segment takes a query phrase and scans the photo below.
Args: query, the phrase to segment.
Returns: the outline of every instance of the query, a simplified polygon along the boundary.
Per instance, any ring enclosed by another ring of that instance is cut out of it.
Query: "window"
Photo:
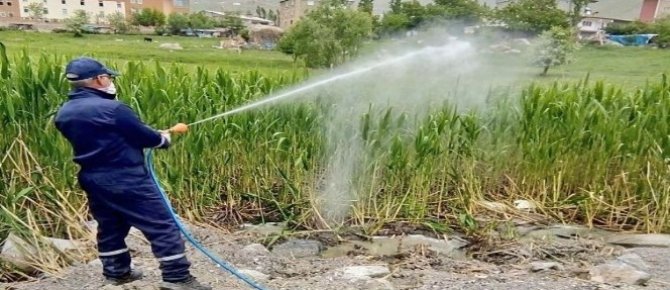
[[[100,7],[104,7],[104,5],[103,1],[98,1],[99,8]]]
[[[85,5],[85,1],[84,0],[80,0],[80,5],[83,6]]]
[[[12,6],[12,2],[7,2],[7,6]]]
[[[28,11],[29,13],[28,8],[25,8],[23,9],[24,13],[28,13]]]
[[[5,12],[0,12],[0,17],[6,17],[7,16]]]
[[[122,4],[119,2],[118,1],[116,7],[117,5],[117,9],[122,9]]]
[[[61,4],[66,4],[66,0],[61,0]]]
[[[590,21],[583,21],[582,24],[584,27],[588,27],[592,26],[592,22]]]
[[[0,1],[0,6],[4,5],[4,2]]]
[[[14,17],[13,13],[11,12],[7,15],[10,17]]]
[[[68,10],[66,9],[62,9],[62,15],[66,16],[67,14],[68,16]]]
[[[43,14],[46,14],[44,15],[48,14],[48,9],[46,8],[43,9]]]

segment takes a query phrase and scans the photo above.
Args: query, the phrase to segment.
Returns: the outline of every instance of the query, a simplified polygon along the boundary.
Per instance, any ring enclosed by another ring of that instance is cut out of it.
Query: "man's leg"
[[[125,242],[125,238],[129,232],[130,226],[110,205],[105,199],[109,194],[108,190],[103,186],[99,186],[91,182],[87,182],[87,178],[82,178],[81,186],[87,193],[89,204],[89,208],[94,218],[98,223],[97,234],[98,254],[103,266],[103,275],[108,278],[120,278],[128,274],[131,270],[131,259],[128,248]]]
[[[143,182],[128,191],[128,203],[123,209],[119,209],[130,225],[140,230],[151,243],[152,251],[154,255],[160,263],[160,268],[162,272],[163,280],[169,282],[180,282],[190,280],[192,277],[189,272],[190,262],[186,259],[184,241],[178,228],[164,204],[153,182],[149,180],[148,182]]]
[[[97,236],[99,257],[103,265],[103,276],[110,278],[120,278],[128,274],[131,270],[131,259],[128,247],[125,243],[125,238],[129,232],[130,226],[121,219],[104,214],[94,214],[95,219],[98,221],[98,231]]]

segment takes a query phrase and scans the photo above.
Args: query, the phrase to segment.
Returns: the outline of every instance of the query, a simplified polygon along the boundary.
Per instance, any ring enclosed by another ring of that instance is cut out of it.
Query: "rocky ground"
[[[670,278],[667,274],[670,267],[670,235],[625,235],[587,230],[581,227],[561,226],[533,228],[520,228],[521,237],[513,241],[501,242],[493,246],[475,245],[455,237],[439,238],[417,235],[376,237],[370,241],[358,240],[338,242],[336,236],[318,235],[282,240],[268,249],[258,242],[267,241],[267,234],[280,228],[254,227],[235,233],[192,227],[194,235],[216,253],[269,289],[317,289],[321,290],[368,289],[552,289],[670,289]],[[61,277],[48,277],[37,280],[10,284],[0,284],[0,289],[101,289],[102,285],[99,260],[94,260],[88,263],[71,266]],[[147,242],[138,232],[132,232],[127,241],[133,252],[134,264],[145,271],[146,279],[124,286],[107,286],[102,289],[157,289],[160,275]],[[222,269],[212,264],[209,259],[189,246],[188,253],[193,265],[193,274],[216,289],[250,289]]]

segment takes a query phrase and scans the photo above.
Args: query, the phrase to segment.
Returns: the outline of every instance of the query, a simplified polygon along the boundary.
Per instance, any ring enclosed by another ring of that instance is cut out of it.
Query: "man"
[[[168,131],[157,131],[144,124],[130,108],[116,99],[116,89],[113,81],[118,74],[92,58],[76,58],[66,66],[66,76],[73,88],[68,99],[58,111],[55,120],[56,127],[71,144],[74,152],[74,161],[81,167],[78,175],[79,183],[87,195],[90,210],[98,225],[97,237],[99,256],[102,262],[106,284],[120,285],[141,279],[143,275],[139,270],[131,269],[131,259],[125,240],[131,226],[140,230],[150,242],[154,256],[158,259],[162,273],[161,289],[212,289],[201,284],[189,273],[190,263],[185,256],[184,242],[176,224],[162,202],[157,186],[152,180],[145,166],[143,148],[166,148],[170,146],[171,139]]]

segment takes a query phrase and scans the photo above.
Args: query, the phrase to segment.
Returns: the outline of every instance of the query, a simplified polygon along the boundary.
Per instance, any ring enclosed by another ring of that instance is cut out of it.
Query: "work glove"
[[[171,143],[171,135],[169,131],[165,130],[161,130],[160,132],[159,130],[162,139],[161,142],[156,148],[161,149],[166,149],[170,147]]]

